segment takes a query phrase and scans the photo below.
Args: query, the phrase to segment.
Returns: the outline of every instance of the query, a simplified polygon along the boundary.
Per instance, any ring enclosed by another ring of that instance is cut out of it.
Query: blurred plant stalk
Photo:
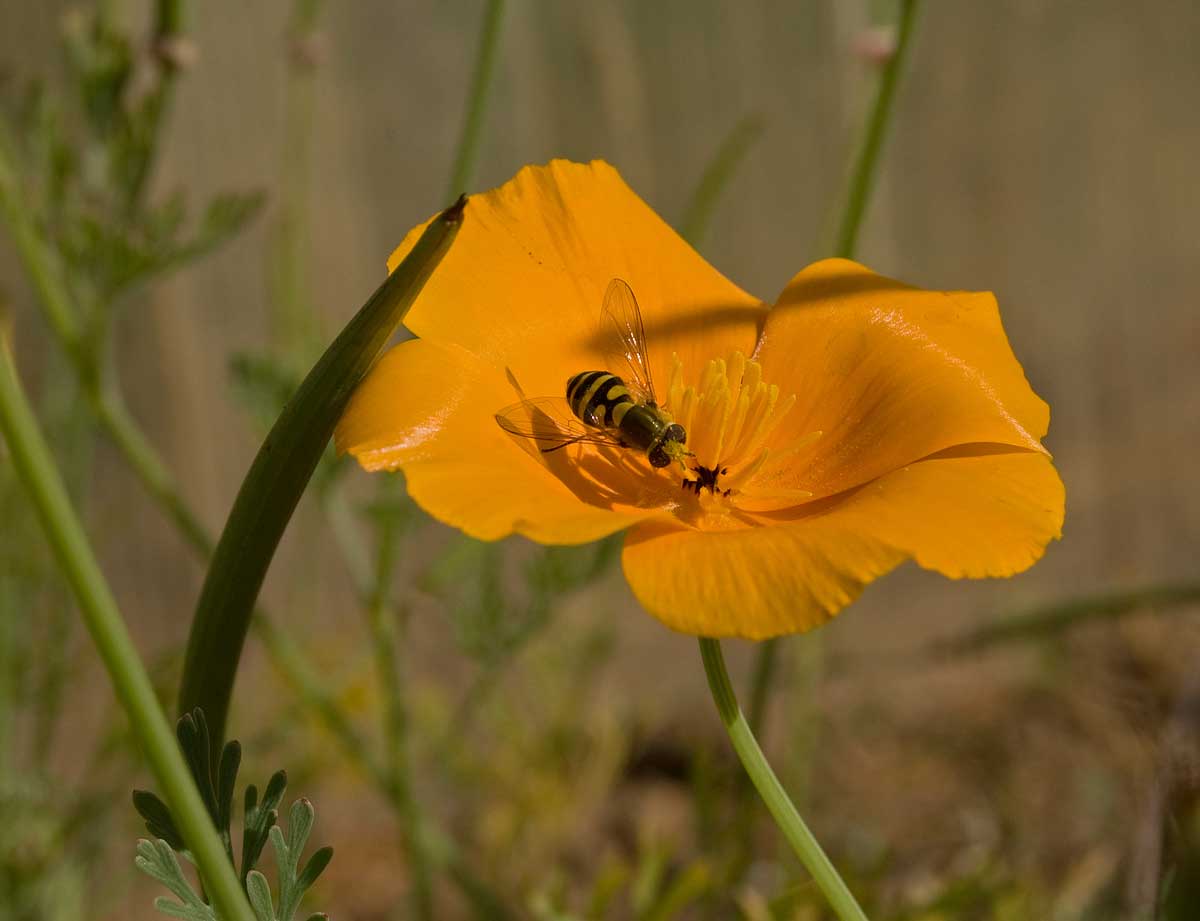
[[[408,692],[403,651],[407,634],[407,616],[392,600],[392,574],[403,545],[398,507],[405,497],[399,476],[385,476],[380,479],[375,504],[375,553],[372,561],[367,541],[335,481],[318,492],[333,537],[352,576],[366,619],[378,686],[385,704],[381,715],[384,757],[373,778],[392,804],[398,820],[401,847],[408,860],[411,877],[412,913],[422,921],[434,918],[433,864],[445,867],[449,844],[434,835],[415,795],[409,738]],[[292,10],[280,213],[273,236],[269,270],[276,345],[284,357],[305,359],[319,343],[319,318],[309,293],[310,236],[308,198],[310,192],[315,76],[321,53],[318,23],[324,4],[319,0],[297,0]],[[462,131],[449,185],[451,199],[466,191],[472,177],[485,118],[504,15],[503,0],[490,0],[485,9]],[[329,696],[309,694],[320,701],[320,711],[348,752],[354,737]],[[497,901],[489,896],[477,904],[483,913],[497,911]],[[469,882],[467,896],[485,891],[479,883]],[[461,871],[450,876],[461,882],[465,877]],[[292,649],[288,659],[298,660],[298,650]]]
[[[110,305],[97,299],[88,285],[67,285],[67,271],[55,244],[46,231],[49,221],[39,221],[38,209],[23,194],[14,139],[0,121],[0,216],[7,226],[37,302],[65,356],[87,404],[101,430],[113,442],[147,493],[164,512],[200,559],[210,559],[216,543],[183,496],[171,472],[129,411],[106,356],[106,321]],[[334,737],[349,757],[401,812],[408,801],[390,771],[372,760],[367,745],[337,705],[335,694],[325,687],[300,647],[259,608],[251,622],[273,666]],[[184,3],[161,2],[155,28],[159,81],[147,97],[148,117],[130,171],[117,197],[124,205],[112,221],[126,223],[137,220],[176,76],[187,59],[187,46],[182,34]],[[458,853],[444,837],[426,829],[420,840],[429,839],[439,865],[449,867],[451,877],[464,882],[492,912],[496,902],[462,864]],[[297,3],[297,22],[314,23],[320,4],[311,2]],[[100,8],[94,26],[102,36],[113,30],[112,11]],[[287,218],[294,228],[304,215],[293,210]],[[367,586],[359,585],[365,608],[368,601]],[[292,109],[303,114],[305,105]],[[297,240],[291,231],[286,239]]]
[[[400,535],[403,524],[392,509],[404,498],[403,487],[397,475],[382,477],[377,496],[376,556],[367,608],[367,619],[373,650],[377,681],[384,696],[383,726],[389,782],[401,832],[401,844],[409,860],[412,877],[412,910],[419,921],[433,921],[435,916],[429,835],[423,831],[429,824],[414,790],[410,737],[409,697],[404,656],[407,636],[407,611],[398,610],[391,597],[392,575],[402,546]],[[447,200],[466,193],[473,179],[495,70],[505,10],[505,0],[487,0],[475,58],[471,86],[464,112],[464,122],[447,191]]]
[[[321,342],[317,311],[311,295],[312,281],[308,266],[311,253],[310,202],[313,144],[313,124],[317,75],[324,56],[323,35],[318,26],[325,3],[321,0],[295,0],[287,32],[287,72],[282,146],[279,167],[280,183],[276,219],[270,235],[268,277],[275,350],[283,359],[302,363],[319,353]],[[306,366],[292,369],[301,374]]]
[[[167,799],[217,912],[227,921],[256,921],[184,760],[126,626],[81,525],[74,512],[55,463],[19,383],[7,340],[0,342],[0,423],[14,464],[76,598],[83,619],[152,770]]]
[[[840,918],[865,920],[865,916],[803,822],[766,761],[755,737],[762,732],[776,671],[779,639],[770,639],[759,644],[751,679],[752,695],[748,721],[733,698],[718,641],[701,640],[701,648],[718,706],[749,777],[799,857],[815,878]],[[905,65],[918,12],[919,0],[901,0],[894,47],[879,59],[882,63],[874,94],[852,162],[832,250],[834,257],[853,258],[875,181],[900,79]],[[739,885],[749,867],[753,851],[754,815],[747,802],[742,802],[728,884]],[[821,669],[824,637],[806,636],[801,679],[809,692],[816,686]],[[811,755],[814,717],[810,711],[809,718],[799,721],[806,730],[802,769],[806,771]],[[750,785],[743,785],[743,801],[751,791]],[[812,693],[805,693],[803,699],[812,700]]]

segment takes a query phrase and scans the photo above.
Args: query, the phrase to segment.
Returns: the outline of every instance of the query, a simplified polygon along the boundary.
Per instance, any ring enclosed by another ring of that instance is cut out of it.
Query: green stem
[[[256,611],[252,623],[252,628],[273,664],[283,676],[289,687],[312,713],[324,724],[325,728],[341,745],[344,751],[360,759],[367,759],[368,748],[365,741],[338,705],[335,695],[325,687],[312,665],[286,631],[280,629],[260,611]],[[371,762],[365,760],[361,765],[370,777],[379,773]]]
[[[748,723],[752,732],[757,735],[762,729],[769,700],[769,692],[774,679],[778,657],[779,643],[773,639],[761,644],[752,677],[750,704],[748,718]]]
[[[362,604],[367,604],[372,592],[372,567],[369,550],[358,520],[354,517],[354,511],[339,490],[340,483],[328,484],[320,495],[322,512],[347,571],[356,595]]]
[[[727,673],[719,640],[699,638],[701,655],[714,701],[737,754],[760,796],[794,851],[808,870],[841,921],[866,921],[866,916],[802,819],[768,763],[739,706]]]
[[[884,67],[877,83],[876,92],[855,154],[832,251],[833,255],[852,259],[856,253],[859,234],[872,193],[900,78],[911,42],[919,4],[918,0],[902,0],[895,51]],[[754,732],[758,732],[775,671],[779,640],[772,638],[760,644],[755,664],[750,726]]]
[[[15,151],[5,125],[0,120],[0,215],[8,227],[18,255],[50,325],[82,379],[97,377],[94,365],[84,352],[76,311],[71,296],[62,280],[63,276],[52,249],[46,244],[31,210],[22,196],[17,172]]]
[[[182,0],[157,0],[153,41],[157,65],[156,81],[142,103],[145,120],[140,148],[131,166],[125,190],[125,207],[127,216],[135,215],[142,206],[146,189],[160,145],[162,127],[173,101],[175,84],[181,69],[180,44],[183,40],[189,4]]]
[[[857,248],[858,236],[873,189],[879,161],[891,116],[896,92],[910,45],[920,0],[902,0],[898,25],[895,51],[884,66],[879,78],[875,95],[854,160],[833,248],[833,255],[851,259]]]
[[[98,422],[121,453],[145,489],[166,513],[191,547],[203,558],[211,556],[214,547],[211,536],[184,499],[173,476],[130,414],[119,392],[114,389],[103,391],[93,390],[87,394]]]
[[[733,834],[734,848],[728,871],[728,881],[731,887],[737,887],[750,867],[753,855],[753,837],[756,826],[757,812],[751,807],[755,787],[744,778],[737,790],[737,805],[735,829]],[[759,645],[752,675],[750,703],[747,721],[750,732],[756,737],[761,736],[777,665],[780,646],[776,639],[770,639]]]
[[[210,560],[215,542],[184,498],[174,477],[131,415],[115,383],[104,389],[74,318],[80,313],[64,283],[52,248],[39,233],[20,197],[6,136],[0,134],[0,215],[8,226],[22,264],[52,331],[66,354],[98,424],[115,445],[147,493],[161,507],[201,561]],[[335,699],[323,685],[299,648],[273,623],[264,610],[257,609],[252,624],[275,669],[317,715],[350,756],[365,752],[364,742],[338,708]],[[366,773],[381,780],[381,789],[387,786],[383,772],[365,764]]]
[[[504,0],[489,0],[484,15],[484,22],[476,57],[469,98],[449,187],[449,198],[464,193],[473,178],[484,117],[486,111],[505,7]]]
[[[278,219],[271,233],[268,273],[273,314],[273,332],[277,346],[288,359],[302,362],[310,358],[319,340],[316,312],[311,301],[309,271],[309,203],[316,80],[318,61],[314,43],[318,21],[323,5],[315,0],[295,0],[289,27],[289,48],[285,103]]]
[[[98,423],[123,456],[146,491],[166,513],[200,559],[209,561],[215,541],[182,496],[174,477],[129,413],[115,385],[103,389],[75,319],[78,311],[63,281],[52,248],[37,230],[20,196],[5,137],[0,133],[0,217],[6,221],[23,266],[56,339],[67,355]],[[275,669],[342,748],[343,754],[382,792],[397,813],[401,802],[388,771],[369,755],[365,741],[349,721],[300,648],[269,617],[263,609],[256,608],[251,625]],[[443,868],[476,907],[478,918],[506,918],[498,897],[480,880],[475,877],[451,842],[431,829],[424,829],[421,840],[437,840],[438,848],[427,847],[438,867]],[[365,597],[369,578],[362,573],[356,583]]]
[[[390,601],[392,573],[400,547],[399,522],[386,501],[398,498],[399,480],[394,476],[386,476],[380,490],[384,503],[379,527],[373,589],[367,608],[367,612],[377,676],[384,698],[383,731],[386,747],[385,765],[393,791],[402,844],[411,871],[413,912],[418,919],[429,921],[434,917],[430,863],[422,833],[423,821],[413,787],[408,740],[409,722],[401,660],[396,647],[403,638],[406,616],[396,611]]]
[[[126,712],[157,781],[164,792],[180,830],[198,866],[214,906],[224,921],[254,921],[254,916],[190,774],[135,647],[81,525],[72,508],[54,462],[19,383],[8,347],[0,344],[0,422],[15,468],[34,506],[61,567],[75,595],[86,626],[108,672],[119,701]]]
[[[765,127],[765,121],[760,115],[752,114],[744,117],[733,127],[704,171],[692,195],[679,227],[679,234],[694,247],[699,248],[707,234],[714,211],[722,193],[751,148],[761,136]]]

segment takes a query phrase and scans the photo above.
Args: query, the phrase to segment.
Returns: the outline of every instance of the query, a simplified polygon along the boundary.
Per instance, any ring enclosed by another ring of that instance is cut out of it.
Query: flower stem
[[[0,345],[0,423],[16,470],[38,515],[61,568],[75,595],[84,621],[158,783],[164,792],[183,837],[196,861],[215,909],[224,921],[253,921],[254,917],[220,839],[200,797],[133,642],[70,501],[17,377],[7,343]]]
[[[857,248],[858,237],[874,185],[879,161],[891,116],[896,92],[913,33],[919,0],[902,0],[898,25],[895,50],[884,66],[879,78],[875,95],[854,160],[833,248],[833,255],[851,259]]]
[[[709,162],[692,194],[679,227],[680,235],[694,247],[699,248],[707,234],[718,201],[747,154],[761,136],[765,128],[765,119],[757,113],[745,116],[737,122],[723,141],[715,155]]]
[[[379,525],[373,588],[366,607],[377,675],[384,699],[383,730],[386,749],[385,766],[400,827],[401,840],[411,873],[413,915],[421,921],[434,919],[432,879],[429,857],[422,834],[423,820],[417,799],[414,794],[409,746],[409,720],[403,665],[396,646],[403,637],[406,620],[405,612],[396,610],[391,601],[391,577],[400,549],[400,524],[394,511],[383,508]],[[382,499],[397,500],[402,487],[396,476],[385,476],[380,491]]]
[[[914,30],[919,0],[902,0],[895,50],[880,74],[874,99],[855,154],[832,250],[832,255],[852,259],[856,253],[859,234],[871,197],[898,86]],[[774,676],[779,640],[773,638],[760,643],[755,664],[749,726],[752,733],[758,733]],[[748,824],[744,834],[751,832]]]
[[[701,655],[714,701],[737,754],[760,796],[796,854],[808,870],[841,921],[867,921],[866,916],[792,803],[770,766],[740,708],[729,679],[719,641],[707,638],[699,638]]]
[[[288,30],[289,45],[283,121],[283,144],[278,172],[280,178],[277,219],[270,232],[267,273],[272,313],[272,336],[285,358],[301,363],[320,348],[319,320],[311,298],[309,200],[317,82],[316,78],[320,61],[318,24],[323,5],[319,0],[294,0]]]
[[[488,0],[472,78],[471,89],[448,192],[448,197],[452,198],[465,192],[473,177],[487,104],[504,13],[505,0]]]

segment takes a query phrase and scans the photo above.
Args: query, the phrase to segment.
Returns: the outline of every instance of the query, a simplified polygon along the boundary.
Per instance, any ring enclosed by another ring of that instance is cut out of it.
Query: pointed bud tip
[[[469,197],[464,193],[459,196],[454,204],[443,211],[440,217],[442,221],[449,223],[460,223]]]

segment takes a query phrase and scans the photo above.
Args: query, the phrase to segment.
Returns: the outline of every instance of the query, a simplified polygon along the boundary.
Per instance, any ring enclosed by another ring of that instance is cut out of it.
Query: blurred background
[[[873,918],[1083,918],[1200,917],[1200,488],[1200,344],[1197,162],[1200,8],[1189,0],[924,5],[857,257],[874,269],[929,288],[995,290],[1012,346],[1053,415],[1048,444],[1068,489],[1065,535],[1033,570],[1005,582],[953,583],[906,565],[820,632],[780,643],[762,729],[764,746]],[[200,529],[215,536],[280,400],[384,276],[386,257],[407,230],[446,204],[488,5],[481,2],[195,4],[164,42],[153,42],[160,3],[0,2],[0,87],[7,102],[9,184],[25,202],[0,230],[0,297],[19,362],[126,616],[170,703],[204,564],[168,488],[152,498],[111,435],[46,319],[44,293],[16,241],[23,216],[45,233],[106,370]],[[615,545],[547,551],[519,540],[477,545],[423,517],[394,489],[329,460],[291,525],[263,591],[275,631],[253,632],[239,673],[230,730],[245,746],[244,775],[260,785],[279,766],[318,809],[314,840],[338,851],[305,908],[349,919],[446,918],[821,918],[822,902],[753,798],[746,797],[691,640],[641,614],[619,574]],[[802,266],[828,252],[849,162],[880,65],[873,54],[896,10],[886,2],[510,2],[496,24],[495,65],[470,191],[496,186],[529,161],[606,158],[666,220],[679,224],[714,157],[737,152],[699,249],[742,288],[770,300]],[[2,453],[0,460],[0,918],[152,918],[155,889],[131,864],[140,825],[127,792],[151,783]],[[133,68],[109,107],[131,106],[171,79],[143,182],[122,211],[110,183],[114,136],[97,72],[122,55],[95,39],[95,15],[127,42]],[[388,619],[364,615],[380,534],[399,534]],[[728,643],[734,678],[747,696],[761,650]],[[412,810],[451,845],[428,847],[414,878]],[[388,765],[402,764],[407,798],[388,785]],[[496,902],[472,896],[468,875]]]

